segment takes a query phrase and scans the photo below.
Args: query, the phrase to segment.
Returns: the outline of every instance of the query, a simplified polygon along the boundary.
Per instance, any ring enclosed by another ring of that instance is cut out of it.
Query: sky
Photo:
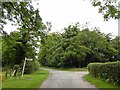
[[[44,23],[49,22],[53,23],[52,24],[52,32],[61,32],[64,28],[65,27],[66,27],[71,24],[76,24],[74,23],[79,22],[81,25],[86,23],[87,21],[88,23],[88,27],[90,28],[99,27],[100,31],[106,34],[109,33],[113,33],[111,34],[117,36],[118,34],[118,20],[111,19],[108,21],[104,21],[102,14],[98,13],[98,8],[92,6],[92,5],[90,0],[34,0],[33,5],[34,7],[39,9],[40,13],[40,15]],[[11,28],[13,27],[9,24],[5,29]],[[14,29],[10,30],[8,30],[8,34],[10,31],[14,31]],[[39,5],[36,4],[36,2],[39,2]]]
[[[47,21],[52,23],[52,31],[59,32],[63,29],[69,25],[73,23],[79,22],[81,24],[86,24],[84,23],[89,22],[88,27],[92,28],[97,27],[99,27],[100,31],[106,33],[106,34],[108,33],[112,33],[114,35],[118,35],[118,20],[111,19],[108,21],[104,21],[102,14],[98,13],[98,8],[92,6],[91,1],[89,0],[39,0],[39,6],[35,5],[40,11],[40,16],[42,17],[43,21],[43,22],[47,22]]]

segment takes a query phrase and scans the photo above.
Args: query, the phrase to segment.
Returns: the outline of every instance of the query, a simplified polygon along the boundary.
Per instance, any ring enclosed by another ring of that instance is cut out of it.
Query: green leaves
[[[88,70],[92,76],[93,75],[95,77],[101,78],[106,80],[107,81],[112,82],[110,83],[118,84],[119,86],[120,82],[120,61],[116,61],[118,62],[114,62],[100,63],[92,63],[88,64]]]
[[[45,36],[47,37],[44,37],[44,44],[43,42],[40,48],[39,56],[41,64],[49,66],[58,67],[83,67],[87,66],[88,63],[93,62],[103,62],[112,61],[116,60],[115,56],[117,55],[118,51],[118,50],[113,47],[110,42],[111,42],[111,38],[110,40],[109,35],[106,35],[95,29],[96,30],[90,31],[88,28],[81,31],[80,30],[79,26],[75,25],[71,25],[66,28],[65,27],[65,32],[61,34],[57,33],[50,33]]]
[[[101,2],[99,0],[98,2],[94,2],[92,3],[94,7],[95,6],[101,6]]]
[[[2,29],[0,31],[3,35],[3,41],[5,45],[3,48],[3,55],[4,53],[3,61],[3,65],[7,65],[11,64],[12,65],[17,64],[21,64],[24,59],[24,57],[26,57],[30,58],[35,59],[36,53],[36,47],[39,47],[37,43],[40,42],[40,38],[41,40],[43,35],[44,36],[43,30],[45,29],[45,25],[42,22],[42,20],[39,14],[39,11],[34,9],[30,2],[3,2],[2,5],[3,6],[2,11],[3,16],[0,20],[0,25]],[[11,24],[15,24],[19,26],[18,30],[17,31],[19,32],[13,32],[8,35],[3,29],[3,25],[7,23],[7,21],[9,21],[13,23]]]
[[[120,13],[119,15],[120,11],[118,8],[119,7],[117,3],[116,2],[114,3],[110,1],[108,2],[104,0],[102,1],[98,0],[94,0],[93,2],[92,0],[92,5],[95,7],[99,7],[98,12],[102,14],[105,21],[107,21],[111,18],[118,19],[120,18]]]

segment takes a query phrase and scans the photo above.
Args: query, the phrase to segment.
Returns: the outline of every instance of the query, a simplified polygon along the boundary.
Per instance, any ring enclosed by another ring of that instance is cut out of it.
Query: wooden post
[[[26,61],[26,56],[25,59],[22,72],[22,78],[23,76],[25,67]]]

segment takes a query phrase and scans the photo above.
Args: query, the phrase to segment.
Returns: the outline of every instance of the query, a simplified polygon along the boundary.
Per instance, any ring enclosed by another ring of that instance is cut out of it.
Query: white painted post
[[[25,67],[26,61],[26,56],[25,59],[22,72],[22,78],[23,76]]]

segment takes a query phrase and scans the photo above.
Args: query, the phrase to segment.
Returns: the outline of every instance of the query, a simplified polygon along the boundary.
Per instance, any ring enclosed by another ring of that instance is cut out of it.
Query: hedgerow
[[[116,84],[120,84],[120,61],[115,61],[117,62],[113,62],[99,63],[92,63],[88,64],[88,70],[92,76],[93,75],[94,77],[98,77],[104,79],[108,82],[110,82]]]

